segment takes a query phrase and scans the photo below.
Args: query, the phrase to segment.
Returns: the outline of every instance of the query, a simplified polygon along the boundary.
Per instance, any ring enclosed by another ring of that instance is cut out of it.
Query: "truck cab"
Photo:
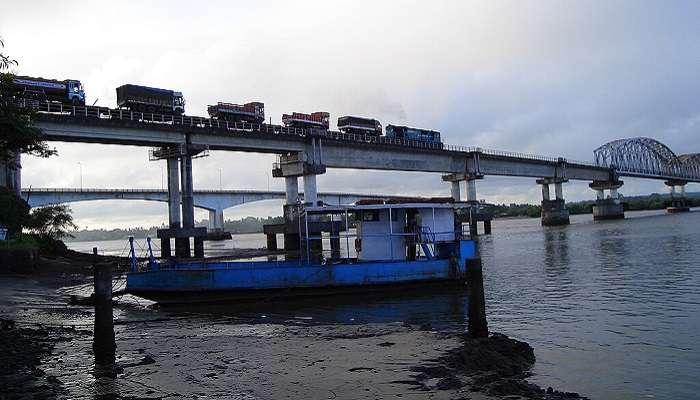
[[[67,80],[66,83],[67,95],[68,101],[74,105],[85,105],[85,94],[83,86],[80,81],[76,80]]]
[[[176,115],[183,115],[185,111],[185,101],[182,93],[180,92],[173,92],[173,114]]]

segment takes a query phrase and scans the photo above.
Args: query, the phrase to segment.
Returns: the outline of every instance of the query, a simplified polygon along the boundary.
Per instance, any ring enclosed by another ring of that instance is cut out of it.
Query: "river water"
[[[573,216],[570,226],[542,228],[538,219],[494,220],[492,236],[480,236],[479,246],[483,260],[489,328],[526,341],[534,347],[538,358],[532,380],[544,387],[551,386],[602,399],[682,399],[700,398],[700,268],[700,212],[671,215],[656,211],[627,213],[628,218],[621,221],[593,222],[590,215]],[[426,323],[439,330],[465,330],[465,296],[460,290],[442,290],[417,296],[388,296],[360,301],[301,302],[283,306],[264,305],[248,313],[284,319],[290,315],[326,323],[349,324],[397,322]],[[250,248],[265,247],[263,234],[235,235],[231,241],[208,243],[206,252],[220,254],[233,247]],[[123,255],[125,241],[71,242],[70,248],[89,252],[95,245],[104,254]]]

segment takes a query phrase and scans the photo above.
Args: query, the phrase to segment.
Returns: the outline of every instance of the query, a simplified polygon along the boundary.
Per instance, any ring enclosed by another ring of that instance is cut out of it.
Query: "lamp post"
[[[84,190],[83,189],[83,185],[82,168],[82,163],[80,162],[76,163],[79,165],[79,171],[80,181],[79,179],[80,185],[79,183],[80,191]]]

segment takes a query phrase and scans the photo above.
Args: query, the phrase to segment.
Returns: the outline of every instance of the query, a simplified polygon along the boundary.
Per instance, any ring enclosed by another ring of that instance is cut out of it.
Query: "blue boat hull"
[[[350,264],[320,265],[308,265],[297,262],[231,262],[178,264],[175,268],[130,273],[127,277],[126,292],[161,303],[182,303],[236,300],[251,300],[301,296],[324,295],[371,290],[386,290],[392,288],[441,283],[462,283],[465,275],[465,264],[451,260],[432,260],[381,262],[369,262]]]
[[[200,261],[180,262],[169,268],[159,268],[155,263],[148,271],[134,271],[127,275],[126,292],[161,303],[183,303],[254,299],[263,299],[382,290],[391,288],[442,283],[462,283],[466,274],[467,259],[476,256],[476,243],[470,240],[461,240],[457,249],[447,258],[401,261],[343,262],[329,265],[309,264],[298,261],[233,262]]]

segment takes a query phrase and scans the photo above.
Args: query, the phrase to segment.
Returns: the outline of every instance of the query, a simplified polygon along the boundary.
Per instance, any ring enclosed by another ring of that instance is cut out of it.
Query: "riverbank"
[[[549,393],[526,382],[534,361],[533,349],[526,344],[496,335],[489,339],[472,340],[459,333],[436,330],[429,322],[413,321],[398,310],[388,321],[356,322],[352,318],[341,323],[305,317],[312,302],[244,305],[237,307],[162,310],[124,299],[115,309],[118,373],[112,377],[96,377],[92,366],[91,337],[93,313],[92,308],[68,304],[67,290],[56,290],[58,280],[35,279],[24,276],[0,276],[0,318],[6,321],[0,331],[0,354],[8,354],[11,368],[0,370],[0,386],[4,388],[2,399],[38,398],[105,399],[224,398],[336,398],[340,399],[401,397],[413,395],[436,399],[501,399],[505,398],[550,399],[572,398],[562,393]],[[323,302],[346,314],[353,307],[378,307],[388,298],[328,298]]]

